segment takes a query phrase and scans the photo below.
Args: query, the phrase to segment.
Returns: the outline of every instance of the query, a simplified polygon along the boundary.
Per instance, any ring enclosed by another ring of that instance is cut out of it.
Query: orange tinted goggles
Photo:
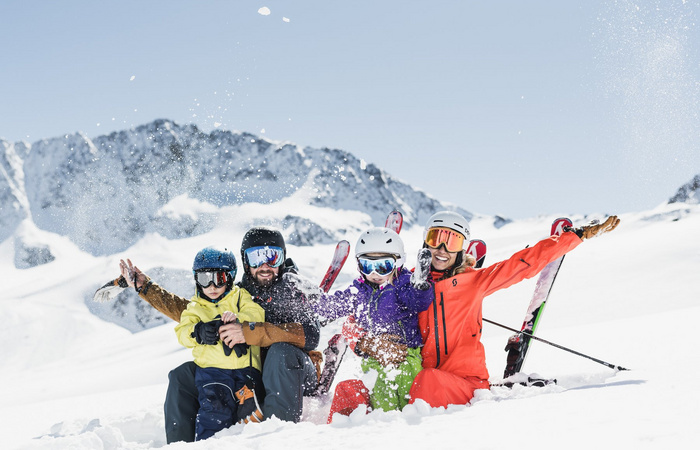
[[[435,228],[431,228],[426,232],[425,243],[428,247],[436,249],[443,244],[448,252],[455,252],[463,250],[464,236],[453,230],[446,228],[437,227]]]

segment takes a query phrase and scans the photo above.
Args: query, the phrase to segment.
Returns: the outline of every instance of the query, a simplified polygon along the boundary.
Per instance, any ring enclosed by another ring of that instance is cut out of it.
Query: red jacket
[[[437,368],[454,374],[461,377],[477,377],[488,381],[489,376],[486,365],[484,348],[481,342],[482,326],[482,304],[484,297],[538,274],[548,264],[572,250],[583,241],[573,232],[564,232],[561,237],[552,236],[516,253],[506,260],[481,269],[468,268],[466,272],[435,283],[435,299],[430,307],[419,315],[419,324],[424,344],[422,351],[423,368]]]

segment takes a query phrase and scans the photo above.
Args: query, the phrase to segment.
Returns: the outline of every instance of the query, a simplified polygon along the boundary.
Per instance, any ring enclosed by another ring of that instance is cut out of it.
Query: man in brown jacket
[[[282,276],[286,273],[296,273],[296,268],[291,259],[287,258],[284,240],[279,231],[268,227],[254,227],[245,234],[241,247],[241,254],[244,270],[243,278],[238,285],[249,292],[254,300],[265,310],[265,323],[226,324],[219,328],[219,338],[230,347],[242,343],[260,346],[262,350],[263,366],[263,383],[267,394],[261,400],[265,418],[275,416],[283,420],[297,422],[301,419],[304,395],[314,391],[318,381],[317,370],[309,354],[319,344],[320,326],[301,291],[293,283]],[[197,393],[194,383],[194,362],[186,362],[169,373],[169,383],[164,407],[167,442],[193,441],[196,415],[198,410]],[[165,315],[178,322],[181,314],[188,304],[188,300],[162,289],[128,260],[120,263],[122,274],[129,285],[135,288],[139,296]]]

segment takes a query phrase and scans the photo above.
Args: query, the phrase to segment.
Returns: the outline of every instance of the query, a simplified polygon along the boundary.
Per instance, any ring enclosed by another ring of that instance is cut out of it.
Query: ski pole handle
[[[560,345],[543,339],[524,331],[520,331],[515,329],[490,320],[486,318],[482,318],[484,321],[508,330],[512,331],[516,333],[522,334],[530,338],[547,344],[560,349],[574,354],[591,360],[615,370],[620,371],[625,371],[629,370],[629,369],[609,363],[604,361],[579,352]]]

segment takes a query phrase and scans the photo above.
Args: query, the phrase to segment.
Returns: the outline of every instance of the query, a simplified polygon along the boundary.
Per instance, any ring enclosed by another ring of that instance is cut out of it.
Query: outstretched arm
[[[560,236],[554,236],[541,240],[533,246],[517,252],[507,260],[492,265],[484,269],[479,269],[477,276],[481,277],[481,285],[484,289],[484,297],[496,291],[510,286],[527,278],[531,278],[544,269],[548,263],[557,259],[575,248],[585,240],[602,235],[615,229],[620,224],[620,219],[616,216],[610,216],[602,223],[592,222],[587,225],[577,228],[569,228]]]
[[[120,268],[122,275],[126,280],[130,287],[134,287],[140,297],[150,304],[157,310],[173,320],[179,323],[181,314],[186,308],[189,301],[166,290],[154,282],[127,258],[126,262],[123,260],[120,261]]]

